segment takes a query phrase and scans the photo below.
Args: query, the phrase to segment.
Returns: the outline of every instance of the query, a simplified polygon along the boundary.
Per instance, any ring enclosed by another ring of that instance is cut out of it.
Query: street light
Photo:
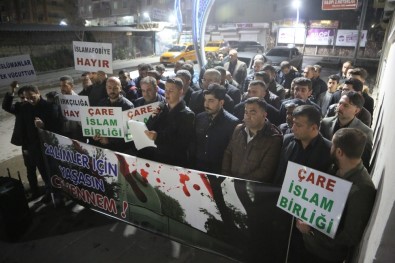
[[[151,19],[148,12],[144,12],[143,15],[144,18],[149,20],[150,23],[151,21]]]
[[[296,18],[296,25],[300,24],[299,23],[299,9],[301,5],[301,1],[299,0],[294,0],[293,3],[293,7],[296,8],[297,15]]]

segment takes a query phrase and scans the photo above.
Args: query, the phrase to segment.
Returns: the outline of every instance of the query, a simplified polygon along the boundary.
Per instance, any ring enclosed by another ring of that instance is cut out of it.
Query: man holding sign
[[[352,249],[358,245],[361,239],[370,216],[374,204],[376,191],[373,183],[367,171],[362,162],[361,158],[366,142],[366,135],[362,132],[356,129],[348,128],[344,128],[337,131],[332,140],[331,154],[335,161],[338,167],[337,176],[353,183],[352,185],[339,226],[337,233],[333,239],[322,233],[314,229],[304,222],[298,219],[296,223],[296,227],[303,235],[304,245],[307,250],[300,262],[341,262],[352,255]]]

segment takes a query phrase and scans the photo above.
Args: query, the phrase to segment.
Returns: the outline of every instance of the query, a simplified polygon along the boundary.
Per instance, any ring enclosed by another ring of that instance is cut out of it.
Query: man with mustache
[[[368,172],[362,164],[361,157],[366,141],[366,135],[358,129],[348,128],[337,130],[332,140],[331,155],[338,167],[336,174],[339,177],[352,183],[351,189],[349,193],[338,230],[335,237],[331,238],[312,228],[300,219],[296,220],[296,227],[303,236],[303,241],[306,252],[299,261],[309,263],[314,262],[325,262],[339,263],[348,258],[348,263],[353,250],[357,247],[362,237],[370,216],[375,200],[376,190]]]
[[[369,163],[371,155],[372,150],[373,130],[366,125],[360,120],[356,117],[363,107],[364,103],[364,97],[359,93],[354,91],[350,91],[342,96],[340,100],[336,109],[337,114],[333,117],[324,118],[321,123],[320,129],[321,135],[330,141],[337,130],[344,128],[355,128],[362,131],[367,137],[367,142],[362,157],[363,163],[369,172]]]
[[[116,77],[108,77],[106,84],[106,89],[108,97],[99,101],[98,106],[101,107],[121,107],[123,111],[134,108],[134,104],[124,97],[121,93],[122,87],[120,79]],[[133,142],[125,143],[124,138],[116,138],[102,137],[99,133],[93,137],[94,144],[98,146],[107,148],[111,150],[133,155],[136,153]]]

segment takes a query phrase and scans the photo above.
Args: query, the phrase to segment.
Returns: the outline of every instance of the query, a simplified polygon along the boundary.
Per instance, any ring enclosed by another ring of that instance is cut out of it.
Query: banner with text
[[[159,106],[160,102],[156,102],[150,104],[124,111],[123,112],[124,135],[124,138],[126,142],[133,141],[128,121],[133,120],[146,123],[154,110]]]
[[[277,204],[278,207],[300,219],[314,228],[332,238],[335,236],[343,211],[352,183],[345,180],[289,161],[285,177]]]
[[[36,79],[36,75],[30,55],[26,54],[26,55],[13,56],[9,57],[0,58],[0,86],[5,85],[10,85],[13,81],[24,82],[28,82]]]
[[[101,135],[103,137],[123,138],[124,134],[123,130],[124,128],[122,110],[120,107],[80,107],[80,117],[83,135],[89,137],[97,135]]]
[[[68,120],[75,121],[80,121],[80,107],[90,106],[89,105],[89,101],[88,96],[71,95],[67,95],[59,94],[59,102],[63,116]]]
[[[284,28],[279,28],[278,33],[278,37],[277,41],[278,43],[287,44],[302,44],[304,43],[305,33],[305,28],[304,28],[282,27]]]
[[[73,41],[74,60],[75,68],[76,70],[93,72],[100,71],[100,70],[111,74],[113,73],[113,69],[112,62],[113,58],[112,49],[112,44],[110,43],[83,42],[78,41]]]
[[[306,45],[333,45],[334,41],[334,34],[335,30],[330,28],[311,28],[310,30],[309,28],[306,38]]]
[[[346,46],[355,47],[357,44],[358,34],[358,30],[338,30],[336,40],[336,46]],[[360,38],[360,47],[365,47],[367,39],[367,30],[362,30]]]
[[[322,10],[341,10],[356,9],[358,6],[358,0],[322,0]]]
[[[246,261],[258,258],[265,262],[284,262],[291,225],[292,217],[275,206],[279,196],[280,188],[260,183],[217,175],[151,161],[115,152],[76,141],[44,130],[40,130],[43,152],[51,174],[51,184],[53,189],[62,191],[84,206],[179,242],[239,260]]]

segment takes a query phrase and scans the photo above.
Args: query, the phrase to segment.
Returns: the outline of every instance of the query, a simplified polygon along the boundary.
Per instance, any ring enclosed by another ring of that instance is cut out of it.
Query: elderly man
[[[163,102],[165,101],[164,97],[159,94],[158,95],[158,90],[157,81],[154,77],[148,76],[140,80],[140,82],[142,95],[142,97],[134,101],[135,108],[136,107],[138,107],[146,105],[151,103],[158,102]]]
[[[301,255],[300,262],[312,263],[313,262],[344,262],[352,252],[354,248],[358,247],[370,217],[375,200],[376,190],[368,172],[364,167],[361,160],[361,156],[364,150],[366,141],[366,135],[357,129],[345,128],[336,132],[332,140],[331,155],[334,159],[338,169],[336,173],[337,176],[352,183],[351,189],[348,196],[341,221],[335,237],[331,238],[322,233],[317,231],[301,220],[297,220],[296,225],[297,229],[302,233],[304,246],[307,251]]]
[[[245,100],[245,107],[244,124],[239,124],[235,129],[230,142],[225,152],[222,167],[222,173],[228,176],[269,183],[272,183],[277,167],[279,161],[282,143],[282,135],[280,130],[266,119],[267,113],[267,103],[260,98],[254,97]]]
[[[229,71],[232,75],[233,77],[240,86],[243,87],[247,74],[247,67],[245,63],[239,60],[238,59],[238,54],[237,50],[233,49],[229,51],[229,56],[230,60],[224,64],[224,68]]]

